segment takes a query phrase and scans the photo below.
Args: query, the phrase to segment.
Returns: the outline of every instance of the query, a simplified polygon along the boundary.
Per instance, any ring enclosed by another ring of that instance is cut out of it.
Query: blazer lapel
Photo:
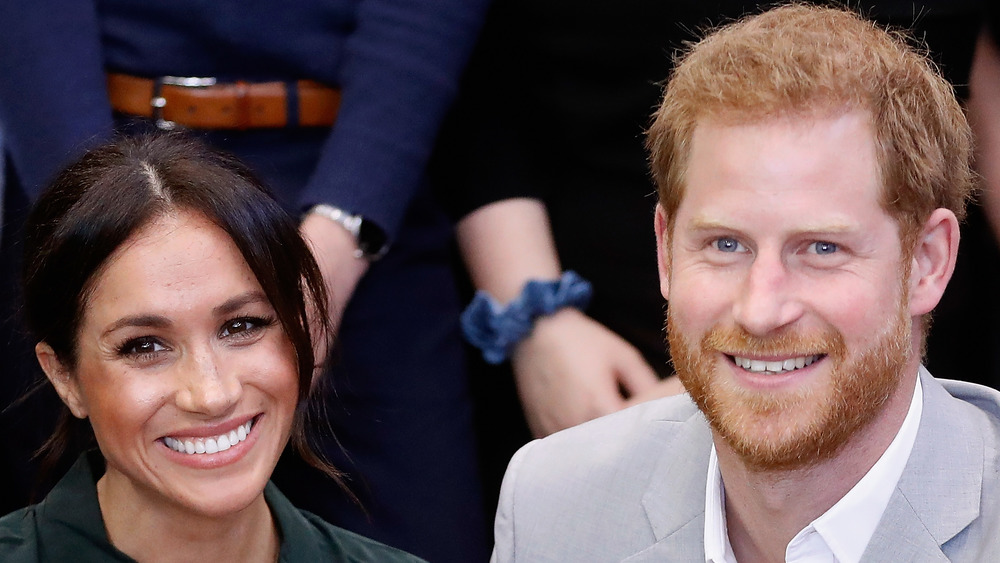
[[[897,561],[946,562],[950,560],[942,551],[939,543],[932,532],[925,527],[925,521],[913,508],[898,488],[887,506],[886,514],[873,535],[861,561]]]
[[[662,424],[682,424],[670,446],[664,449],[647,485],[642,500],[643,507],[656,541],[653,545],[625,559],[629,563],[637,563],[647,561],[688,561],[704,559],[704,514],[708,461],[711,449],[712,437],[709,426],[699,411],[683,423],[663,421]]]
[[[985,444],[974,419],[965,408],[954,408],[956,400],[921,366],[920,375],[924,396],[923,413],[915,444],[900,481],[864,554],[862,561],[950,561],[940,547],[964,529],[980,515]],[[701,414],[697,413],[685,422],[663,422],[663,424],[683,424],[671,446],[664,449],[644,493],[642,504],[655,538],[655,543],[623,560],[628,563],[704,560],[704,505],[708,461],[712,440],[710,429]]]
[[[865,561],[897,560],[902,561],[949,561],[940,547],[964,529],[979,516],[982,490],[984,451],[983,438],[966,410],[949,406],[955,399],[921,366],[920,375],[924,396],[922,417],[915,444],[898,485],[863,557]]]

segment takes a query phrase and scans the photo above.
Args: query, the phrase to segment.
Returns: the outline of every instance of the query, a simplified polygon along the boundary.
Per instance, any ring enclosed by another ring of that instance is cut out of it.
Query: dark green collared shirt
[[[82,456],[43,501],[0,518],[0,561],[7,563],[34,562],[111,562],[134,563],[133,559],[116,549],[108,540],[99,506],[96,489],[97,474],[94,468],[103,468],[103,461],[96,451]],[[333,561],[357,563],[364,562],[409,563],[423,561],[416,557],[331,525],[311,513],[296,509],[274,485],[269,483],[264,492],[267,503],[279,528],[281,539],[279,561],[285,563]]]

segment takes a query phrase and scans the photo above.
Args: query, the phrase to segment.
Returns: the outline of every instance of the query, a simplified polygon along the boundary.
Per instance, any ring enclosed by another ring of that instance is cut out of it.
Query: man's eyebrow
[[[217,316],[222,316],[230,314],[249,304],[262,303],[270,305],[270,302],[266,295],[261,290],[253,290],[233,297],[213,309],[213,314]]]
[[[834,220],[825,222],[806,222],[796,225],[794,231],[797,233],[843,233],[855,231],[857,227],[846,221],[838,221]],[[732,230],[737,231],[741,230],[731,223],[717,218],[702,215],[696,216],[690,221],[689,226],[691,230],[701,231],[722,230]]]
[[[696,216],[690,221],[689,226],[692,230],[697,230],[701,231],[708,230],[720,230],[733,229],[732,225],[720,220],[702,215]]]

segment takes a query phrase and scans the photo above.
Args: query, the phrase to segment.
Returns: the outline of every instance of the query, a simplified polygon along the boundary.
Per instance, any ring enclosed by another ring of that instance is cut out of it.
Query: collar
[[[90,450],[80,456],[70,469],[40,503],[36,505],[38,544],[45,546],[46,557],[53,561],[72,561],[85,560],[134,563],[132,559],[113,546],[108,539],[97,496],[96,483],[105,470],[105,461],[97,450]]]
[[[896,436],[876,463],[854,487],[832,507],[798,533],[790,542],[786,550],[786,561],[814,560],[817,555],[825,560],[845,563],[859,561],[876,529],[902,474],[915,442],[922,413],[922,386],[918,376],[908,411]],[[713,444],[710,454],[705,504],[705,523],[704,538],[706,563],[737,563],[728,538],[724,507],[725,494],[716,451]]]
[[[92,556],[95,560],[126,563],[135,563],[132,559],[113,546],[107,536],[97,494],[96,483],[104,472],[105,462],[98,450],[91,450],[81,456],[67,473],[37,507],[39,541],[53,561],[76,561]],[[281,534],[280,561],[325,561],[340,548],[334,541],[337,537],[328,530],[325,535],[316,531],[324,523],[315,517],[309,518],[295,507],[270,481],[264,489],[265,498]]]
[[[725,496],[721,473],[718,466],[718,458],[714,443],[711,450],[708,468],[708,484],[706,488],[704,542],[706,563],[735,563],[736,561],[728,536],[726,518],[724,508]]]

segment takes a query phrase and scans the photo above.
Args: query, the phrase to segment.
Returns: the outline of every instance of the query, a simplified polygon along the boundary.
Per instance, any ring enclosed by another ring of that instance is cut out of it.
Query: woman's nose
[[[187,360],[177,366],[182,373],[178,374],[179,388],[177,389],[176,400],[178,407],[189,412],[210,416],[219,416],[228,413],[237,403],[242,391],[242,384],[226,363],[222,362],[215,351],[206,346],[189,354]]]

